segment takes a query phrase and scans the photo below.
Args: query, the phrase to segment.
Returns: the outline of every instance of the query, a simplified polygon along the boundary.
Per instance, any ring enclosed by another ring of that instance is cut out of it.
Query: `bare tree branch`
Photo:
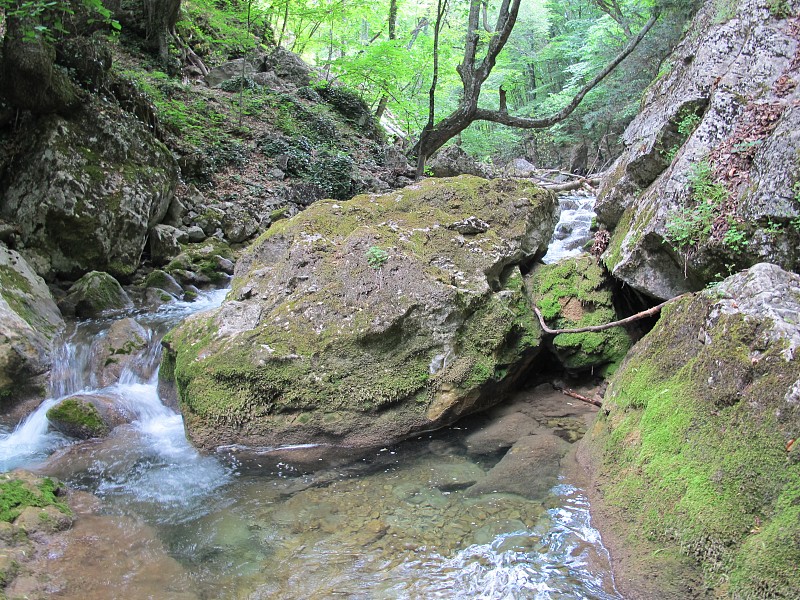
[[[500,110],[479,109],[478,104],[482,86],[489,76],[515,25],[521,0],[502,0],[493,34],[486,45],[486,55],[478,64],[477,57],[480,40],[478,32],[484,0],[470,0],[470,4],[463,62],[457,67],[463,86],[463,93],[457,108],[449,115],[436,124],[429,122],[409,154],[417,159],[417,172],[420,177],[426,160],[448,141],[460,133],[476,120],[490,121],[514,127],[530,129],[543,129],[565,120],[577,107],[587,94],[620,64],[637,46],[657,21],[659,14],[656,10],[636,37],[630,40],[622,51],[607,66],[582,88],[562,110],[546,118],[537,119],[509,116],[502,87]],[[438,73],[437,53],[434,52],[435,73]]]
[[[573,97],[569,104],[553,115],[543,118],[535,119],[510,115],[506,112],[478,108],[473,119],[494,122],[513,127],[529,129],[537,129],[549,127],[567,118],[577,107],[586,95],[619,65],[637,46],[649,31],[658,19],[658,13],[654,13],[636,37],[629,41],[625,48],[600,72]]]
[[[675,298],[673,298],[644,311],[642,311],[624,319],[600,325],[569,329],[552,329],[547,326],[541,313],[538,307],[534,303],[533,309],[537,317],[544,332],[550,334],[555,335],[565,333],[573,333],[596,332],[627,324],[646,317],[654,315]]]

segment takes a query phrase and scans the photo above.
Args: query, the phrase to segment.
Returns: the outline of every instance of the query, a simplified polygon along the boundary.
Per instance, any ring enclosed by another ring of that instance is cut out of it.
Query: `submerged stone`
[[[555,225],[557,207],[554,194],[525,182],[480,179],[466,176],[447,180],[429,180],[383,196],[363,195],[346,202],[321,201],[292,219],[276,223],[249,248],[238,263],[229,299],[220,309],[188,320],[167,336],[161,383],[174,381],[190,439],[204,448],[233,443],[257,446],[313,442],[367,446],[402,439],[415,432],[451,423],[458,417],[496,403],[538,351],[540,331],[527,300],[519,267],[542,255]],[[485,222],[489,229],[466,236],[446,228],[471,216]]]

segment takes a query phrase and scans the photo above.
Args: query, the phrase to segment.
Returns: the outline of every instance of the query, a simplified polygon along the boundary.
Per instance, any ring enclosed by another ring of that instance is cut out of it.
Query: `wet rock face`
[[[106,335],[95,341],[92,346],[91,368],[99,386],[104,387],[118,382],[123,372],[129,371],[146,380],[149,375],[145,370],[145,366],[141,360],[142,354],[147,348],[150,335],[147,330],[131,318],[125,318],[113,322]]]
[[[360,196],[348,202],[321,201],[290,220],[277,223],[250,248],[237,264],[230,300],[218,310],[188,321],[167,337],[161,379],[175,382],[191,440],[205,448],[233,442],[256,446],[309,442],[373,445],[401,439],[418,430],[439,426],[501,399],[503,391],[538,350],[540,332],[525,295],[519,264],[530,262],[543,253],[556,221],[555,195],[525,182],[480,179],[466,176],[448,180],[430,180],[384,196]],[[447,227],[473,216],[488,224],[487,230],[464,235]]]
[[[67,398],[47,411],[47,418],[53,428],[67,436],[83,440],[107,436],[114,428],[131,422],[135,415],[119,402],[117,398],[111,395],[106,396],[94,394],[78,394]]]
[[[108,273],[96,271],[91,271],[83,276],[70,287],[67,294],[59,303],[59,307],[64,315],[73,316],[80,318],[92,318],[133,307],[132,301],[116,279]]]
[[[643,102],[643,109],[624,133],[626,149],[602,183],[596,207],[599,222],[615,232],[603,259],[615,277],[648,295],[664,299],[698,289],[736,266],[745,267],[768,259],[791,271],[800,266],[800,233],[797,226],[800,209],[796,188],[800,172],[797,154],[800,149],[800,92],[797,87],[800,58],[800,34],[795,23],[785,18],[793,9],[763,0],[744,0],[724,11],[711,1],[699,12],[688,34],[666,63],[670,70],[652,85]],[[685,232],[691,240],[678,239]]]
[[[28,144],[8,170],[2,185],[4,201],[0,205],[0,216],[16,223],[26,256],[38,273],[48,279],[58,277],[72,278],[93,269],[104,270],[118,277],[130,275],[137,267],[147,239],[148,229],[161,222],[166,213],[177,182],[178,172],[175,161],[168,149],[154,138],[138,120],[112,105],[95,102],[78,111],[70,120],[55,116],[43,117],[27,135]]]
[[[665,308],[657,326],[635,346],[611,382],[603,401],[603,410],[590,433],[590,454],[601,458],[598,481],[600,489],[634,539],[644,532],[661,546],[675,545],[702,564],[709,586],[731,597],[799,597],[797,566],[800,556],[798,517],[800,465],[797,437],[800,430],[800,330],[796,316],[800,307],[800,277],[771,264],[759,264],[722,282],[713,290],[682,298]]]
[[[545,320],[551,328],[572,329],[601,325],[617,320],[609,278],[595,258],[589,255],[583,255],[576,257],[566,258],[557,263],[537,266],[526,278],[526,282]],[[624,357],[631,345],[630,335],[622,328],[616,327],[601,332],[563,333],[554,336],[550,344],[552,352],[568,372],[595,371],[604,375],[613,372]]]
[[[46,285],[21,256],[0,243],[0,405],[13,404],[43,392],[46,377],[51,365],[52,338],[65,324]]]

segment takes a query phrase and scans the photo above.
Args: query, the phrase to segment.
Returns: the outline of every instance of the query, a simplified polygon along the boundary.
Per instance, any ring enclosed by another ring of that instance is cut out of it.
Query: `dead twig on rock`
[[[602,407],[602,402],[598,400],[579,394],[571,389],[565,388],[555,387],[555,389],[562,392],[563,394],[581,401],[598,407]]]
[[[673,298],[657,305],[649,309],[645,310],[623,319],[601,325],[591,326],[569,329],[551,329],[545,322],[542,314],[537,306],[533,303],[533,309],[537,317],[544,332],[550,334],[555,335],[565,333],[574,333],[597,332],[612,328],[612,327],[621,326],[655,314],[661,310],[664,306],[677,298]],[[678,298],[683,297],[683,295],[676,297]]]

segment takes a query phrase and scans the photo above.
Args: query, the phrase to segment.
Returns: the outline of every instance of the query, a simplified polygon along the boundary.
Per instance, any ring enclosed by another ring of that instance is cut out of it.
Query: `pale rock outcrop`
[[[603,260],[616,278],[644,293],[663,300],[701,287],[733,269],[768,260],[792,271],[800,267],[800,206],[797,189],[800,171],[797,155],[800,150],[800,30],[788,15],[797,13],[798,3],[742,0],[729,6],[709,1],[697,15],[686,36],[665,63],[666,74],[654,82],[645,95],[642,110],[623,134],[626,148],[602,183],[596,208],[599,222],[615,232]],[[694,219],[696,244],[676,241],[675,231],[689,230]],[[718,185],[725,197],[715,201],[703,184]],[[706,166],[705,178],[696,174]],[[711,216],[693,219],[705,211]]]

